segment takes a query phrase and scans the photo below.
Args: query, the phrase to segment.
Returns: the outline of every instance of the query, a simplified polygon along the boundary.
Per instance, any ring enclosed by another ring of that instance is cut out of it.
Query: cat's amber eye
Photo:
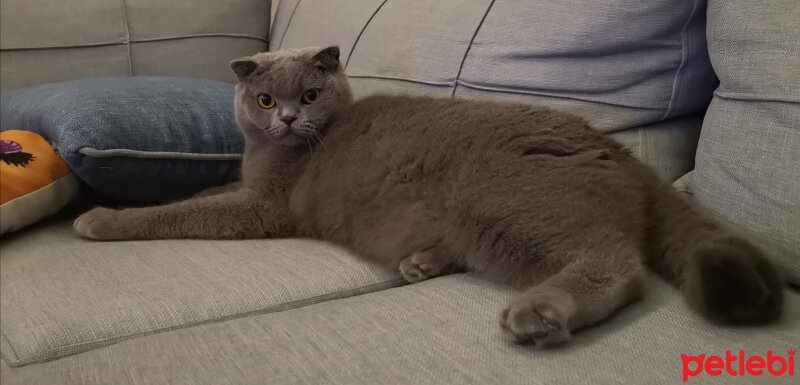
[[[274,98],[267,94],[259,94],[257,97],[257,102],[260,108],[265,109],[270,109],[275,107],[276,103]]]
[[[315,89],[310,89],[305,92],[302,97],[302,102],[305,104],[309,105],[317,101],[320,95],[320,93],[319,89],[313,88]]]

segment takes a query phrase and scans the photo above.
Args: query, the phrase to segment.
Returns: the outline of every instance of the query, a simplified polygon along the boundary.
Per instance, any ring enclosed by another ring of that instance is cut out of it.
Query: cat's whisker
[[[327,149],[324,144],[324,137],[320,134],[318,132],[314,132],[314,138],[319,145],[323,148],[323,150],[327,151]]]
[[[279,128],[277,125],[273,124],[269,126],[265,131],[268,135],[276,135],[279,130]]]

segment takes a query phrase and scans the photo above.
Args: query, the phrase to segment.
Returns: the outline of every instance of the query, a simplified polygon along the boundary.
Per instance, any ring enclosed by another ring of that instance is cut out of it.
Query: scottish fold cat
[[[336,47],[298,49],[256,54],[230,63],[238,79],[235,102],[236,119],[247,141],[240,182],[204,192],[191,199],[161,206],[115,210],[99,207],[80,216],[73,226],[82,237],[99,240],[184,238],[224,239],[302,236],[328,241],[351,249],[355,255],[399,270],[410,283],[454,272],[471,271],[525,290],[500,312],[499,327],[510,340],[544,346],[566,342],[574,332],[609,317],[617,309],[641,296],[647,267],[680,289],[691,306],[712,321],[720,323],[747,323],[772,321],[781,313],[782,283],[773,267],[754,246],[708,219],[620,145],[594,130],[579,118],[547,108],[518,104],[403,96],[372,96],[354,102]]]

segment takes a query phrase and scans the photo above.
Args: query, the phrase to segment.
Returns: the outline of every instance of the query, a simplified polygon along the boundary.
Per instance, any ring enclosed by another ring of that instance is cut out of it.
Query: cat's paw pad
[[[124,238],[124,232],[120,231],[120,225],[118,215],[119,211],[105,208],[95,208],[81,215],[74,221],[73,226],[76,232],[82,237],[95,240],[111,240]]]
[[[568,319],[553,306],[545,302],[541,302],[515,301],[501,313],[500,324],[505,338],[515,343],[530,344],[540,347],[544,347],[561,344],[571,339],[571,334],[568,328]]]
[[[409,257],[400,262],[399,270],[402,276],[410,283],[416,283],[433,277],[434,270],[431,264],[425,263],[418,263],[413,257]]]

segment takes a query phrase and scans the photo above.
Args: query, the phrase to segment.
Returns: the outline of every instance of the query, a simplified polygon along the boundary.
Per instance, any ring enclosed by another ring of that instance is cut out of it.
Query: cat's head
[[[269,141],[284,146],[306,145],[321,140],[328,123],[342,110],[352,103],[352,95],[345,75],[339,61],[339,50],[336,46],[325,48],[304,48],[262,53],[232,61],[230,65],[237,77],[235,108],[237,123],[249,139],[257,141]]]

